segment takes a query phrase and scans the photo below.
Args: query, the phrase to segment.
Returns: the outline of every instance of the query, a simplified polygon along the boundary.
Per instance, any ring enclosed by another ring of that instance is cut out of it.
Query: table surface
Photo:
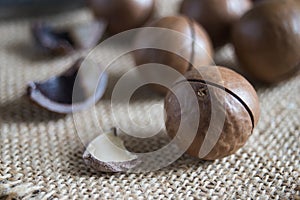
[[[203,162],[185,155],[169,166],[154,172],[132,174],[120,173],[113,174],[96,172],[86,167],[82,159],[84,147],[79,139],[74,119],[82,119],[81,128],[86,131],[87,135],[99,129],[92,119],[90,110],[72,115],[62,116],[47,111],[31,103],[25,95],[26,84],[33,80],[44,80],[63,71],[80,56],[86,55],[89,51],[81,51],[71,55],[51,59],[44,57],[37,56],[28,28],[34,19],[0,20],[0,157],[0,197],[31,199],[51,199],[126,198],[147,198],[151,199],[164,198],[235,198],[248,199],[263,198],[270,199],[299,198],[300,176],[299,164],[300,156],[299,132],[300,106],[300,75],[297,74],[291,79],[270,87],[256,86],[262,108],[260,121],[246,145],[234,155],[212,162]],[[110,106],[110,93],[114,84],[124,73],[134,65],[131,57],[125,56],[114,63],[110,70],[110,87],[102,100],[98,103],[94,109],[103,128],[108,129],[114,125],[111,114]],[[132,117],[139,123],[143,123],[145,119],[140,116],[149,111],[154,104],[162,105],[162,98],[151,91],[138,93],[131,107]],[[91,20],[92,16],[87,10],[83,9],[55,16],[45,17],[45,20],[57,25],[74,24]],[[166,136],[162,134],[148,142],[131,141],[127,144],[139,150],[150,150],[167,142]],[[179,1],[158,1],[157,7],[159,16],[175,14]],[[234,65],[231,48],[228,46],[217,53],[217,62],[225,65]],[[107,52],[112,54],[123,48],[117,45],[108,48]],[[154,109],[153,113],[157,112],[157,120],[151,125],[156,126],[161,123],[159,111]],[[118,112],[125,117],[124,109],[121,105]]]

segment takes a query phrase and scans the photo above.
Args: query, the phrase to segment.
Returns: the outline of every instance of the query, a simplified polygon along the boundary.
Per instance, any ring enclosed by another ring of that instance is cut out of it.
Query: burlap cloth
[[[24,95],[27,83],[32,80],[43,80],[64,70],[77,58],[88,52],[79,52],[70,56],[51,59],[38,56],[34,50],[28,29],[31,19],[2,21],[0,23],[0,135],[1,160],[0,167],[0,199],[93,199],[97,198],[104,199],[122,198],[141,199],[161,199],[165,198],[176,199],[210,198],[219,199],[225,198],[252,199],[260,198],[265,199],[300,199],[299,165],[300,155],[299,133],[300,105],[300,84],[299,75],[272,87],[257,87],[262,109],[260,122],[245,147],[232,156],[212,162],[203,162],[185,155],[170,166],[154,172],[134,174],[119,173],[115,174],[99,173],[87,168],[82,159],[84,147],[78,137],[72,115],[64,116],[51,113],[31,103]],[[129,56],[119,60],[111,69],[109,90],[103,99],[96,106],[97,115],[104,129],[109,129],[113,124],[110,112],[110,92],[117,78],[134,64]],[[131,114],[136,122],[143,122],[145,114],[152,105],[162,103],[161,98],[150,91],[146,91],[136,95],[131,106]],[[86,10],[78,10],[66,14],[45,18],[50,22],[58,25],[79,23],[91,19],[91,14]],[[143,144],[135,141],[127,142],[128,146],[142,150],[152,150],[165,143],[166,139],[156,138]],[[163,16],[175,13],[178,2],[166,0],[157,3],[158,14]],[[98,130],[88,111],[74,115],[82,120],[81,126],[85,127],[87,133]],[[231,53],[230,48],[227,53],[221,53],[219,57],[220,62]],[[119,46],[110,48],[108,52],[114,53]]]

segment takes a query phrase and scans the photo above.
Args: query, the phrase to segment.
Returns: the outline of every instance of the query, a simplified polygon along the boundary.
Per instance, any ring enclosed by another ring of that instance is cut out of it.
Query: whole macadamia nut
[[[214,66],[209,66],[190,71],[185,74],[185,80],[179,81],[173,85],[172,89],[165,98],[166,123],[166,128],[169,136],[175,139],[179,146],[186,140],[191,140],[185,151],[189,154],[195,157],[206,160],[215,160],[233,154],[244,145],[248,138],[252,133],[254,127],[257,125],[260,113],[259,102],[256,92],[249,82],[239,74],[227,68]],[[186,120],[197,119],[198,127],[193,138],[188,138],[194,133],[184,132],[178,136],[178,130],[181,123],[193,124]],[[185,94],[186,88],[183,87],[187,82],[193,90],[189,96]],[[204,155],[199,152],[202,146],[212,148]],[[184,99],[186,106],[181,107],[178,99]],[[192,103],[191,95],[195,95],[197,99],[196,103]],[[199,114],[193,111],[199,109]],[[218,122],[220,126],[216,126]]]
[[[107,21],[108,25],[108,31],[113,34],[121,32],[127,30],[139,27],[148,21],[152,14],[154,10],[154,0],[87,0],[87,3],[97,18]]]
[[[160,46],[163,48],[167,48],[170,50],[166,50],[155,48],[146,48],[140,49],[134,52],[134,58],[137,65],[152,63],[162,64],[170,67],[176,70],[180,73],[183,74],[193,67],[197,66],[197,67],[210,65],[213,61],[213,50],[210,39],[204,29],[192,20],[184,16],[170,16],[159,19],[148,26],[158,28],[157,34],[151,34],[146,30],[139,33],[135,41],[135,46],[139,47],[144,46],[148,47],[155,46]],[[165,94],[166,90],[161,88],[161,92]],[[162,30],[171,30],[168,32],[159,32]]]
[[[251,10],[242,17],[234,26],[232,34],[232,39],[236,54],[240,63],[240,66],[254,78],[263,82],[270,83],[277,82],[288,77],[299,69],[300,60],[300,56],[299,52],[300,48],[300,6],[299,1],[295,0],[267,0],[259,3]]]
[[[251,0],[184,0],[181,5],[180,9],[180,13],[181,13],[189,17],[194,19],[205,28],[209,35],[212,40],[214,47],[218,47],[223,45],[229,41],[230,37],[230,31],[233,23],[234,23],[248,10],[253,6]]]

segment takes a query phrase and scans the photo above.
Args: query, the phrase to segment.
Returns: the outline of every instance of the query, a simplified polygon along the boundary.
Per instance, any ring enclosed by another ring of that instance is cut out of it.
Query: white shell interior
[[[117,136],[115,136],[111,131],[110,133],[106,133],[101,135],[96,138],[88,145],[87,150],[91,155],[91,156],[100,161],[105,162],[123,162],[133,160],[137,158],[138,157],[134,154],[127,151],[122,140]]]

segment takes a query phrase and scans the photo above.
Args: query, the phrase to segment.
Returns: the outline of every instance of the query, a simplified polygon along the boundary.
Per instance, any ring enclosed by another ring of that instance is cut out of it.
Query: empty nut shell
[[[274,0],[270,1],[263,1],[259,3],[251,10],[242,17],[239,22],[237,22],[233,29],[232,35],[232,39],[235,49],[236,54],[240,63],[240,66],[254,78],[262,82],[271,83],[277,82],[290,76],[299,69],[300,59],[299,48],[300,50],[300,33],[299,35],[300,25],[299,21],[300,17],[300,6],[299,1],[293,0],[288,0],[284,1],[280,0]]]
[[[132,169],[137,166],[140,162],[137,155],[133,153],[128,151],[124,145],[124,142],[113,132],[109,132],[98,136],[89,143],[83,155],[83,158],[86,164],[91,167],[98,171],[105,172],[121,172],[128,171]]]
[[[33,82],[29,83],[27,90],[28,95],[32,101],[52,112],[60,113],[65,114],[80,111],[88,108],[93,105],[94,102],[99,100],[103,95],[107,86],[108,78],[107,74],[105,72],[101,72],[101,68],[95,67],[82,66],[86,68],[81,71],[79,69],[84,59],[79,59],[67,70],[60,75],[51,78],[45,81],[41,82]],[[95,83],[98,83],[97,89]]]
[[[40,22],[33,24],[31,31],[34,38],[38,46],[42,49],[44,53],[55,55],[65,55],[70,53],[77,49],[86,49],[94,47],[98,43],[102,36],[105,30],[106,26],[104,22],[100,21],[94,22],[95,21],[88,23],[84,24],[80,24],[76,26],[70,27],[60,28],[62,29],[51,27]]]
[[[223,45],[229,41],[230,37],[230,31],[233,24],[248,10],[253,6],[251,0],[184,0],[181,5],[180,9],[180,13],[181,13],[195,20],[204,27],[204,28],[208,33],[213,43],[214,47],[218,47]]]
[[[190,143],[186,151],[190,155],[206,160],[213,160],[227,156],[234,153],[243,146],[252,132],[258,121],[260,113],[258,97],[254,89],[247,80],[235,72],[226,68],[209,66],[211,67],[203,67],[198,70],[193,70],[186,73],[184,82],[188,82],[192,88],[197,99],[198,105],[190,105],[190,96],[177,96],[183,94],[184,89],[182,86],[183,82],[181,81],[174,84],[173,89],[176,91],[177,97],[173,92],[169,91],[165,99],[165,108],[167,117],[165,122],[167,130],[169,136],[176,139],[180,146],[184,138],[177,136],[179,125],[181,121],[186,121],[186,119],[197,119],[198,116],[188,116],[196,114],[187,110],[181,110],[178,100],[178,97],[185,99],[190,108],[195,110],[195,106],[199,107],[199,118],[197,133]],[[224,115],[224,123],[221,127],[214,127],[216,121],[209,121],[213,120],[212,115],[218,117]],[[212,145],[211,150],[205,155],[200,154],[200,150],[202,146],[207,144]],[[213,141],[213,138],[219,130],[220,136]],[[209,126],[213,126],[213,132],[208,132]],[[208,138],[208,143],[205,144],[205,138]],[[217,78],[219,73],[221,79]],[[212,103],[214,107],[215,110],[212,109]],[[188,135],[189,133],[183,133]],[[207,135],[208,133],[213,135]]]

